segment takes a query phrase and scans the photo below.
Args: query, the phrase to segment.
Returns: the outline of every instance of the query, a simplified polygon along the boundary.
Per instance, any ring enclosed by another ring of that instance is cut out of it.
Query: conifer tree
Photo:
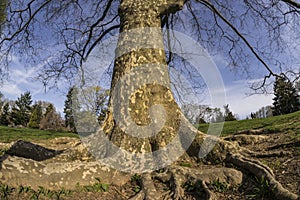
[[[40,124],[40,122],[42,118],[42,107],[40,101],[39,103],[35,103],[35,105],[33,107],[32,112],[28,125],[28,127],[33,128],[34,128],[38,129]]]
[[[75,89],[74,87],[71,87],[68,92],[66,98],[64,106],[64,111],[63,111],[65,114],[65,127],[66,127],[71,131],[77,133],[74,119],[73,106],[73,101],[72,99],[74,95]]]
[[[297,93],[296,89],[293,84],[293,83],[289,81],[286,77],[282,76],[281,77],[277,77],[275,82],[274,85],[274,93],[275,97],[273,99],[273,114],[274,116],[279,115],[291,113],[299,110],[300,108],[299,96]]]
[[[10,122],[9,117],[10,119],[10,108],[9,103],[5,103],[2,109],[2,111],[0,117],[0,124],[6,126],[8,126]]]
[[[225,122],[226,121],[233,121],[237,120],[235,116],[233,114],[231,110],[230,112],[229,105],[228,104],[224,106],[225,113],[224,111]]]
[[[20,96],[15,103],[15,104],[12,109],[11,117],[14,124],[17,125],[27,126],[27,124],[29,121],[31,113],[31,109],[32,99],[30,92],[26,92]]]

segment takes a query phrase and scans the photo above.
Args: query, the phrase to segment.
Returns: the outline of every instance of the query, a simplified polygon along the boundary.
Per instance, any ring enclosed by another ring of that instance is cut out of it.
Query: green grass
[[[240,131],[247,130],[263,129],[269,132],[280,132],[282,131],[295,133],[296,135],[300,137],[300,111],[286,115],[278,116],[269,118],[261,119],[242,120],[238,121],[225,122],[224,127],[222,131],[223,136],[234,134]],[[67,132],[61,132],[47,131],[35,129],[25,128],[15,128],[3,126],[0,126],[0,142],[10,142],[18,140],[36,141],[40,140],[51,139],[59,137],[80,137],[76,134]],[[209,124],[200,124],[199,128],[202,132],[206,132],[208,128]]]
[[[260,119],[255,119],[245,120],[235,121],[225,122],[224,125],[222,132],[222,136],[224,136],[237,133],[237,132],[245,130],[249,130],[262,129],[269,132],[282,132],[282,131],[295,133],[300,136],[300,111],[297,112],[285,115],[277,116],[268,118]],[[203,132],[207,132],[209,124],[200,124],[198,127],[199,130]]]
[[[23,128],[15,128],[3,126],[0,126],[0,142],[10,142],[18,140],[20,140],[35,141],[47,139],[51,139],[59,137],[80,137],[76,134],[67,132],[58,132],[41,130],[37,129]]]

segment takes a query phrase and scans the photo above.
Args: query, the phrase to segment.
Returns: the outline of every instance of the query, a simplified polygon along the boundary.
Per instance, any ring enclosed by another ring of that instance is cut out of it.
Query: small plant
[[[222,193],[227,191],[228,189],[228,184],[225,182],[221,182],[219,179],[219,178],[215,180],[211,183],[211,184],[214,190],[214,191]]]
[[[137,193],[141,190],[141,187],[139,186],[137,186],[133,188],[133,190],[136,194]]]
[[[141,190],[141,185],[140,187],[141,183],[141,175],[137,174],[134,174],[131,178],[131,182],[137,184],[134,188],[133,186],[133,190],[136,194],[137,193]]]
[[[20,185],[17,190],[18,192],[18,194],[25,193],[27,193],[33,190],[31,188],[30,186],[24,186]]]
[[[200,181],[192,182],[194,181],[188,180],[187,182],[183,183],[181,187],[184,188],[185,192],[190,192],[194,194],[196,194],[200,196],[201,196],[201,195],[203,191],[202,185]]]
[[[156,172],[159,173],[164,173],[166,170],[163,168],[159,169],[157,169]]]
[[[141,179],[141,175],[136,174],[131,177],[131,182],[140,183]]]
[[[61,190],[55,191],[46,191],[44,195],[49,197],[52,198],[50,197],[55,196],[56,198],[56,200],[59,200],[61,196],[62,195],[66,195],[64,196],[70,195],[72,191],[71,190],[67,190],[63,188],[59,189]]]
[[[90,185],[82,186],[82,189],[80,189],[86,192],[107,192],[109,189],[109,185],[104,183],[101,183],[100,179],[98,178],[96,178],[97,182],[92,185]]]
[[[184,163],[180,163],[179,165],[184,167],[188,167],[191,168],[192,166],[192,164],[190,163],[182,162]]]
[[[2,199],[7,199],[9,195],[13,192],[14,188],[11,187],[7,185],[0,185],[0,195],[1,199],[4,198]]]
[[[190,181],[185,182],[182,186],[183,189],[184,187],[184,190],[188,192],[192,192],[195,191],[196,187],[194,182]]]
[[[4,149],[0,149],[0,156],[2,156],[6,154],[9,149],[7,148],[2,148]]]
[[[253,191],[254,193],[255,194],[247,195],[248,199],[262,199],[262,200],[267,197],[270,197],[274,188],[270,188],[270,186],[268,180],[266,180],[264,176],[260,179],[256,177],[255,178],[255,186]]]

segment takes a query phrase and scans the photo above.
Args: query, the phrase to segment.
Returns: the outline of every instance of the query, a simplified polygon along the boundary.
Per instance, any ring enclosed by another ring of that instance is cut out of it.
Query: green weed
[[[275,188],[271,188],[267,179],[264,178],[266,177],[263,177],[260,179],[256,177],[255,178],[255,186],[253,190],[253,194],[247,196],[248,199],[260,199],[262,200],[266,198],[271,197],[272,192],[274,189]]]
[[[229,188],[227,183],[225,182],[221,182],[219,179],[219,178],[215,180],[211,183],[212,188],[213,186],[214,191],[222,193],[226,192],[228,189]]]
[[[79,191],[90,192],[107,192],[109,189],[109,185],[104,183],[101,183],[101,180],[98,178],[96,178],[97,182],[92,185],[80,186],[78,183],[79,188],[78,186]]]
[[[192,166],[192,164],[191,163],[187,163],[183,162],[184,163],[180,163],[179,165],[185,167],[191,168]]]
[[[0,194],[1,198],[6,199],[7,199],[10,194],[14,191],[14,188],[11,187],[7,185],[0,185]]]

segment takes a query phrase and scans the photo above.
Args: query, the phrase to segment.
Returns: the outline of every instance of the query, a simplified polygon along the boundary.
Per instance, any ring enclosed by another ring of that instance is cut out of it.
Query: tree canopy
[[[258,75],[262,80],[253,84],[252,88],[258,91],[265,91],[263,86],[267,86],[267,79],[282,72],[292,79],[299,79],[299,68],[295,63],[299,62],[297,54],[300,42],[298,37],[300,5],[297,1],[288,0],[264,1],[259,0],[235,2],[231,1],[205,0],[188,0],[181,11],[161,15],[162,27],[180,31],[193,37],[217,59],[221,59],[223,64],[233,69],[239,69],[237,72],[247,77],[257,78]],[[1,1],[1,16],[6,18],[0,41],[0,52],[2,75],[6,74],[6,68],[12,60],[19,56],[29,67],[38,63],[42,66],[37,76],[46,84],[55,84],[58,78],[72,78],[78,71],[82,70],[82,64],[87,58],[95,46],[112,34],[118,33],[120,26],[120,14],[118,10],[121,1],[113,0],[104,0],[98,1],[80,0],[76,1],[70,0],[61,1],[55,0],[22,0],[10,2]],[[168,57],[170,66],[176,65],[177,61],[171,53]]]

